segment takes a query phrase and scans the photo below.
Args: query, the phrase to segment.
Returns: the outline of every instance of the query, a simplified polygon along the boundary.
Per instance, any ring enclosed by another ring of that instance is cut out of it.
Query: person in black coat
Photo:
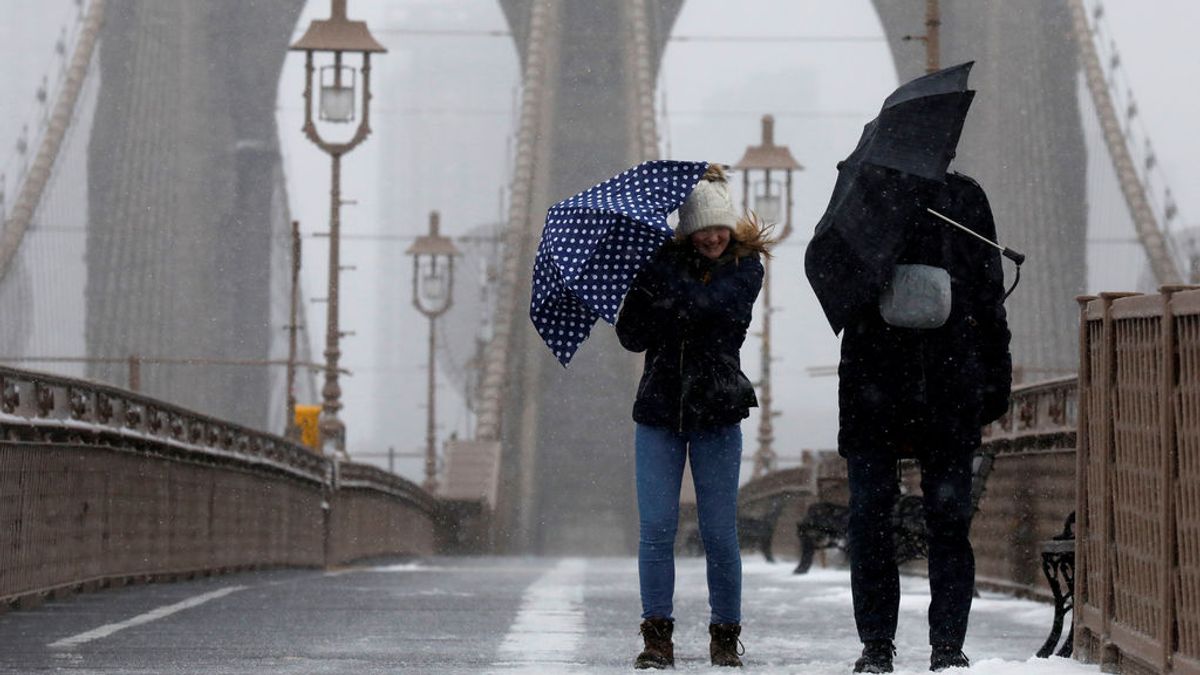
[[[675,240],[667,243],[634,282],[622,305],[615,327],[624,348],[647,354],[633,409],[636,432],[636,477],[640,525],[639,568],[645,648],[634,663],[639,668],[663,668],[673,665],[673,632],[674,549],[679,513],[679,498],[685,460],[690,460],[696,492],[700,531],[706,555],[710,606],[710,655],[713,665],[741,666],[738,651],[740,629],[741,565],[736,526],[736,508],[742,445],[740,423],[757,403],[752,385],[741,371],[739,353],[751,321],[752,308],[762,283],[763,267],[758,256],[766,254],[769,238],[753,219],[739,218],[732,207],[723,173],[712,167],[682,206]]]
[[[850,500],[849,548],[855,617],[859,635],[865,646],[855,672],[890,672],[899,600],[899,583],[892,536],[892,509],[898,493],[897,462],[900,457],[917,457],[922,471],[921,485],[929,538],[928,565],[930,587],[929,630],[932,669],[968,665],[962,650],[974,587],[974,558],[968,536],[972,516],[971,493],[973,453],[981,443],[981,427],[1001,417],[1008,409],[1011,380],[1010,335],[1006,320],[1001,259],[996,249],[928,215],[910,222],[898,263],[927,265],[947,269],[950,279],[950,312],[943,325],[935,328],[901,328],[884,321],[878,303],[864,306],[844,328],[839,369],[839,451],[848,461]],[[985,193],[975,181],[961,174],[950,174],[931,207],[994,242],[995,226]]]

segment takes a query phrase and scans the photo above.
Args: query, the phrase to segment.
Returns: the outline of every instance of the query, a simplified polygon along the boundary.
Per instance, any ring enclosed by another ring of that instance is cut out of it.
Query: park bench
[[[785,512],[794,513],[799,504],[806,503],[813,495],[813,478],[815,469],[810,458],[799,466],[771,472],[747,483],[739,490],[737,523],[740,548],[759,550],[768,562],[774,562],[773,549],[773,537],[778,523]]]
[[[799,544],[799,562],[793,573],[803,574],[809,571],[816,551],[834,547],[846,552],[849,517],[849,506],[844,504],[819,501],[809,506],[804,519],[797,524],[797,536]],[[894,536],[896,560],[899,564],[927,558],[927,543],[923,504],[920,495],[903,494],[896,501],[893,511]],[[986,445],[976,452],[973,465],[971,500],[972,513],[977,511],[986,488],[986,483],[994,464],[995,447]]]
[[[768,499],[764,509],[759,513],[751,515],[743,515],[739,513],[737,523],[739,540],[742,548],[754,548],[761,552],[767,562],[774,563],[773,549],[773,537],[779,518],[788,502],[784,495],[778,495]]]
[[[1071,513],[1065,521],[1062,532],[1041,544],[1042,569],[1054,599],[1054,614],[1050,634],[1036,655],[1043,659],[1053,654],[1069,658],[1072,653],[1073,622],[1062,645],[1058,647],[1066,614],[1073,609],[1075,542],[1074,526],[1075,514]],[[845,504],[819,501],[808,506],[805,517],[796,525],[800,551],[795,574],[806,574],[811,567],[816,551],[835,547],[846,552],[849,517],[849,507]],[[926,558],[928,553],[922,500],[919,495],[904,494],[897,499],[893,512],[895,552],[898,564]],[[972,489],[972,513],[978,511],[995,458],[995,451],[985,446],[976,455],[973,468]]]
[[[1062,532],[1041,545],[1042,568],[1054,598],[1054,617],[1051,631],[1045,642],[1036,654],[1040,658],[1048,658],[1054,651],[1061,636],[1065,615],[1073,610],[1074,566],[1075,558],[1075,514],[1073,511],[1066,519]],[[1062,657],[1071,657],[1073,649],[1074,617],[1066,639],[1056,655]]]
[[[799,563],[793,573],[803,574],[809,571],[817,550],[836,547],[842,551],[846,551],[849,516],[849,509],[846,505],[818,502],[810,506],[804,519],[796,526],[800,545]],[[901,564],[913,560],[927,557],[926,529],[921,498],[915,495],[903,495],[898,498],[893,511],[893,532],[897,562]]]

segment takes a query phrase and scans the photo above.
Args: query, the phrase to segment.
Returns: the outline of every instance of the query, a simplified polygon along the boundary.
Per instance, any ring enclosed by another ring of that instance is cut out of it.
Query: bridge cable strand
[[[659,153],[654,101],[654,80],[651,62],[650,34],[646,0],[626,0],[625,4],[630,20],[630,27],[634,45],[633,54],[634,59],[631,77],[626,80],[632,87],[635,114],[633,120],[636,127],[633,137],[637,145],[634,152],[633,163],[659,158]]]
[[[504,233],[504,248],[493,334],[484,351],[484,371],[479,394],[480,403],[475,438],[486,441],[500,440],[506,382],[508,378],[509,356],[513,346],[514,318],[517,314],[518,287],[522,278],[521,261],[526,242],[530,237],[534,167],[547,61],[549,13],[553,11],[553,5],[543,0],[534,0],[531,10],[523,77],[521,103],[507,227]]]
[[[1200,278],[1200,244],[1197,233],[1173,231],[1173,224],[1181,219],[1166,171],[1158,160],[1145,118],[1140,112],[1128,70],[1122,67],[1122,61],[1114,34],[1109,28],[1103,4],[1097,0],[1091,12],[1096,47],[1106,70],[1106,78],[1118,111],[1125,111],[1122,129],[1132,156],[1137,160],[1135,166],[1146,189],[1147,197],[1153,211],[1161,215],[1162,230],[1167,233],[1167,245],[1184,274],[1193,283]]]
[[[1112,93],[1103,72],[1092,29],[1088,21],[1084,0],[1070,0],[1074,28],[1087,86],[1098,115],[1106,144],[1139,238],[1149,257],[1151,266],[1158,284],[1179,284],[1182,279],[1166,233],[1161,228],[1149,200],[1146,187],[1138,173],[1128,145],[1128,138],[1119,122]]]
[[[52,101],[48,78],[44,79],[37,98],[42,102],[41,123],[33,135],[34,159],[25,172],[18,173],[19,189],[14,207],[6,215],[0,237],[0,315],[19,318],[0,324],[0,353],[25,355],[32,346],[55,353],[81,354],[84,350],[86,272],[82,266],[63,263],[84,260],[87,240],[87,167],[88,135],[98,96],[98,60],[93,57],[104,12],[103,0],[96,0],[81,11],[73,44],[64,29],[55,49],[63,58]],[[68,375],[83,375],[83,367],[79,363],[51,368]]]
[[[34,160],[18,193],[17,199],[0,235],[0,282],[4,279],[28,228],[49,181],[64,138],[69,130],[78,98],[87,77],[104,15],[104,0],[92,0],[84,19],[84,23],[68,69],[67,78],[55,104],[52,115]]]

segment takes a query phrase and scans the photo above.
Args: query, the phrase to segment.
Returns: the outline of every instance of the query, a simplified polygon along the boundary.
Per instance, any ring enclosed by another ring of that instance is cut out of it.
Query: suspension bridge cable
[[[56,102],[52,116],[33,163],[18,194],[17,200],[0,236],[0,282],[2,282],[22,241],[53,170],[63,139],[70,127],[77,99],[87,76],[104,15],[104,0],[92,0],[84,20],[84,25],[71,60],[66,82]]]
[[[1138,175],[1124,135],[1121,130],[1112,96],[1102,70],[1083,0],[1071,0],[1072,19],[1088,88],[1100,119],[1105,141],[1140,238],[1148,253],[1156,279],[1161,284],[1176,284],[1182,281],[1175,258],[1146,196],[1146,190]]]

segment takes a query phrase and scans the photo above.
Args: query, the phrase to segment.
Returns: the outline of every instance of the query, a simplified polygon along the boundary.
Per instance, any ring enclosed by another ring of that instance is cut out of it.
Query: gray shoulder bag
[[[894,266],[892,280],[880,297],[880,315],[889,325],[906,328],[929,329],[942,327],[951,313],[951,281],[949,273],[944,268],[918,264],[899,264]]]

